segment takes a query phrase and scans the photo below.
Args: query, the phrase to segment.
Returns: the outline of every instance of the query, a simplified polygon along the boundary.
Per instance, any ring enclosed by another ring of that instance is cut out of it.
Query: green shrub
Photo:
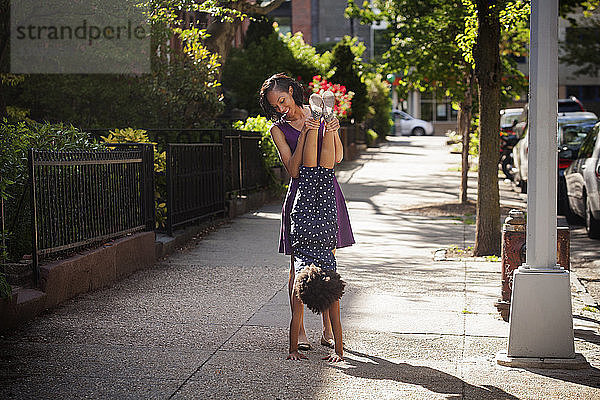
[[[154,194],[155,208],[155,228],[164,228],[166,224],[167,213],[166,202],[166,152],[160,150],[157,143],[151,141],[145,131],[131,128],[124,129],[115,129],[109,132],[108,136],[101,136],[105,143],[144,143],[153,145],[154,155],[155,190]]]
[[[313,76],[325,73],[330,65],[331,53],[318,54],[313,47],[305,43],[301,33],[282,35],[267,22],[252,22],[249,27],[244,48],[232,49],[223,67],[223,74],[222,79],[227,104],[231,108],[241,108],[247,110],[251,116],[257,115],[262,112],[258,102],[260,88],[265,79],[276,73],[283,72],[294,78],[307,87]]]
[[[334,73],[330,78],[330,80],[339,84],[346,86],[347,90],[354,92],[354,96],[352,100],[352,106],[350,114],[350,118],[354,118],[356,123],[363,122],[366,118],[368,113],[369,101],[367,94],[367,88],[360,75],[361,69],[361,61],[359,56],[364,50],[364,45],[347,36],[334,47],[331,62],[329,69],[335,69]]]
[[[366,133],[367,133],[366,137],[367,145],[370,146],[374,144],[378,138],[379,136],[377,132],[376,132],[372,129],[368,129]]]
[[[387,135],[390,134],[393,122],[390,116],[391,114],[392,102],[390,96],[390,89],[379,73],[375,75],[369,76],[364,80],[367,86],[368,97],[370,101],[369,110],[367,117],[367,125],[377,132],[382,139]]]
[[[70,125],[26,122],[9,123],[5,118],[0,124],[0,195],[4,201],[6,218],[4,235],[7,239],[6,260],[17,261],[25,254],[31,252],[31,243],[29,199],[26,190],[29,175],[27,162],[29,149],[32,148],[40,150],[91,150],[103,148],[101,144],[97,143],[90,135]]]
[[[0,299],[2,299],[11,298],[12,294],[12,289],[11,285],[7,282],[5,274],[0,273]]]

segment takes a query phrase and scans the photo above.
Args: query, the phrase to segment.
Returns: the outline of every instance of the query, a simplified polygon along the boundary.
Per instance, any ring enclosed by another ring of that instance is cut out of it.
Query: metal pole
[[[557,134],[558,66],[558,8],[555,0],[537,0],[532,2],[531,23],[531,51],[529,79],[530,83],[528,152],[529,180],[527,202],[527,240],[526,263],[521,269],[557,269],[556,251],[557,237],[556,229],[557,203]]]
[[[529,179],[526,264],[514,272],[510,316],[510,327],[507,352],[498,353],[497,360],[500,365],[527,367],[548,363],[548,359],[554,359],[551,365],[555,368],[575,362],[574,339],[569,272],[557,267],[556,210],[557,151],[556,139],[557,117],[558,49],[558,0],[532,0],[530,54],[529,144],[528,153]]]

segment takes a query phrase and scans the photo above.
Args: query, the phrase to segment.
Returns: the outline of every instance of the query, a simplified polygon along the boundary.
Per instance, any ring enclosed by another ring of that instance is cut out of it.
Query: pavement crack
[[[280,289],[276,291],[272,296],[250,315],[245,322],[240,325],[232,334],[211,353],[207,359],[202,362],[184,381],[168,398],[171,399],[178,394],[189,381],[202,369],[205,364],[213,358],[215,354],[221,350],[242,328],[249,325],[248,322],[267,304],[280,292],[286,288],[288,284],[284,284]]]

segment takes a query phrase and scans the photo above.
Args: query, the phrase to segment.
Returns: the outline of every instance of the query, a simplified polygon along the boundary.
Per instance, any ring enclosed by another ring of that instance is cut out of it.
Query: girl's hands
[[[339,130],[340,126],[339,120],[335,117],[333,119],[326,123],[326,131],[328,132],[332,131],[335,132]]]
[[[343,361],[343,356],[338,355],[337,353],[333,353],[328,356],[322,358],[322,359],[332,363],[335,363]]]
[[[296,360],[307,359],[309,358],[305,355],[297,351],[292,351],[294,352],[290,352],[286,359],[289,360]]]

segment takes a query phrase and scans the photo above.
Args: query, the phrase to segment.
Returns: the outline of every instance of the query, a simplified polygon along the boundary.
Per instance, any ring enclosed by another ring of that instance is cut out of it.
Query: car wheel
[[[596,239],[600,239],[600,221],[594,218],[586,200],[585,217],[586,215],[586,231],[589,238]]]
[[[504,155],[501,161],[502,170],[506,178],[512,181],[514,178],[514,174],[512,171],[514,166],[513,157],[509,155]]]
[[[423,128],[419,127],[415,127],[412,131],[412,135],[419,136],[424,136],[425,134],[425,130]]]
[[[572,211],[568,199],[568,197],[564,204],[564,214],[566,218],[569,225],[581,225],[582,221],[582,219]]]

